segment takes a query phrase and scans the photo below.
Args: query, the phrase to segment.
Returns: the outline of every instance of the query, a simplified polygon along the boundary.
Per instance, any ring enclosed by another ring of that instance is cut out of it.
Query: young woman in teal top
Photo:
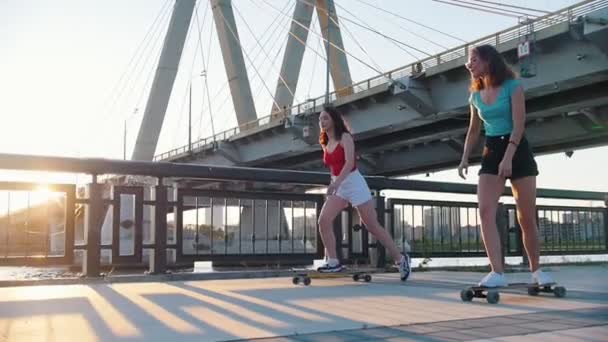
[[[536,220],[536,178],[538,171],[532,151],[524,135],[525,121],[525,103],[523,89],[520,82],[506,64],[496,49],[488,44],[472,48],[466,67],[471,73],[471,94],[469,99],[471,115],[461,163],[458,168],[459,175],[464,179],[467,172],[469,157],[480,135],[482,121],[485,132],[486,139],[483,151],[478,184],[478,196],[482,235],[487,254],[490,260],[492,271],[481,280],[480,286],[497,287],[507,285],[502,262],[500,241],[496,223],[496,215],[499,199],[503,192],[506,179],[510,179],[514,197],[517,207],[517,217],[523,233],[524,246],[529,259],[533,283],[543,284],[552,283],[551,277],[539,269],[539,247]]]

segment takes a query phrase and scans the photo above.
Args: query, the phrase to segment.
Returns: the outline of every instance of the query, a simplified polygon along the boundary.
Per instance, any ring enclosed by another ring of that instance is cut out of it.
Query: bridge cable
[[[357,39],[350,31],[344,23],[342,26],[341,26],[356,44],[370,60],[374,65],[377,69],[381,70],[382,68],[371,56],[368,52],[360,43]],[[417,57],[411,54],[409,51],[405,50],[408,54],[410,54],[413,58],[417,59]],[[336,4],[337,6],[337,2],[335,2]]]
[[[318,50],[313,48],[297,36],[292,33],[289,26],[287,28],[288,34],[292,36],[296,41],[306,48],[311,51],[315,54],[318,59],[319,57],[331,66],[331,63],[324,54],[319,52]],[[309,28],[307,28],[303,25],[296,21],[292,19],[292,17],[284,13],[280,13],[289,20],[286,21],[296,22],[295,23],[300,26],[306,30],[310,33],[312,33],[319,38],[319,43],[318,47],[322,44],[320,44],[323,40],[321,34],[317,33]],[[279,11],[271,5],[267,3],[265,4],[269,6],[274,9],[272,10]],[[338,48],[341,52],[343,50]],[[363,64],[367,64],[364,61]],[[311,83],[312,85],[312,78]],[[295,1],[301,1],[297,0]],[[249,0],[252,1],[254,0]]]
[[[157,23],[160,19],[166,15],[167,6],[170,4],[170,0],[167,0],[161,7],[159,12],[154,20],[148,29],[144,37],[137,47],[134,53],[131,57],[119,79],[106,98],[104,102],[104,108],[118,90],[128,72],[133,69],[132,65],[134,61],[139,56],[139,51],[146,43],[150,35],[155,33],[152,31],[156,32]],[[135,67],[137,67],[139,60],[138,60]],[[117,101],[114,99],[113,103]],[[119,96],[120,92],[119,93],[117,96]]]
[[[347,18],[343,17],[342,19],[352,23],[355,25],[377,34],[385,38],[407,47],[418,52],[426,55],[429,57],[433,56],[428,53],[413,46],[398,40],[382,33],[370,27],[367,27]],[[339,27],[339,25],[332,17],[328,15],[328,16],[332,21],[335,25]],[[306,0],[298,0],[313,6],[314,4]],[[321,10],[323,12],[328,13],[328,11],[324,9],[317,7],[317,10]],[[335,44],[329,43],[333,46]],[[355,58],[354,56],[351,57]]]
[[[402,26],[391,21],[392,24],[398,27],[402,30],[411,34],[429,43],[437,46],[443,49],[448,50],[449,48],[443,45],[438,43],[433,40],[428,38],[421,34],[419,34]],[[358,20],[363,23],[365,23],[365,21],[356,16],[356,15],[347,9],[343,6],[339,5],[336,0],[335,4],[343,10]]]
[[[341,48],[333,43],[329,42],[329,44],[339,51],[350,56],[362,64],[381,75],[383,73],[364,61]],[[305,29],[314,34],[322,39],[322,41],[327,42],[327,39],[323,38],[322,35],[318,34],[296,21],[290,18],[292,22],[293,22]],[[292,34],[293,37],[303,45],[306,46],[306,44],[298,37]],[[267,0],[262,0],[270,7],[276,10],[274,6],[268,3]],[[321,55],[323,59],[327,60],[328,59],[317,52],[318,51],[313,50],[316,54]],[[300,1],[307,1],[303,0],[297,0]]]
[[[280,23],[285,22],[283,17],[283,21],[279,21],[275,20],[267,27],[265,31],[262,35],[262,38],[274,25],[274,28],[268,37],[263,45],[266,46],[271,40],[275,42],[271,47],[273,50],[280,41],[280,40],[275,38],[275,34],[278,32],[281,32],[276,30],[281,27]],[[253,62],[249,61],[250,60],[246,61],[248,67],[255,62],[260,55],[260,51],[257,46],[252,50],[258,50],[253,58]],[[220,104],[218,110],[222,109],[231,97],[229,92],[224,98]],[[284,14],[288,7],[291,7],[288,1],[284,7],[283,6],[282,13]],[[256,73],[251,79],[251,82],[260,78]],[[264,89],[260,83],[260,87],[258,93]],[[220,95],[222,89],[217,92],[215,96]],[[226,80],[223,87],[228,84],[228,80]]]
[[[307,46],[306,42],[302,41],[299,36],[294,35],[291,31],[289,26],[288,28],[287,26],[289,35],[290,35],[297,41],[302,45],[309,48],[312,51],[319,57],[326,61],[327,61],[327,59],[325,55],[316,50],[311,48],[312,47]],[[288,19],[287,21],[290,21],[295,23],[306,30],[310,33],[312,33],[323,40],[321,35],[313,31],[309,28],[307,28],[303,25],[297,21],[295,20],[290,16],[283,13],[280,13]],[[267,0],[261,0],[263,1],[274,10],[279,11],[274,7],[265,1]],[[295,0],[298,1],[302,1],[300,0]]]
[[[283,18],[279,18],[277,15],[272,22],[274,23],[268,27],[268,29],[273,26],[275,26],[271,34],[266,40],[263,45],[264,49],[270,41],[274,41],[274,42],[269,49],[270,51],[277,49],[275,55],[270,62],[273,66],[275,64],[279,55],[282,50],[276,48],[279,43],[283,43],[283,47],[287,37],[284,37],[283,40],[279,39],[281,32],[276,30],[283,27],[279,24],[284,22],[286,20]],[[253,85],[253,81],[259,79],[267,79],[268,75],[272,70],[270,64],[263,74],[262,77],[258,77],[258,75],[254,75],[251,80]],[[253,90],[252,95],[254,99],[258,98],[260,94],[264,89],[261,83]],[[293,7],[290,2],[286,2],[286,6],[283,7],[282,12],[285,13],[292,11]],[[254,64],[262,50],[260,48],[253,59]],[[263,106],[256,104],[256,109]],[[280,34],[276,38],[275,36],[276,32]],[[258,8],[260,8],[258,4],[254,3]],[[255,49],[259,48],[256,44]]]
[[[154,41],[150,47],[150,49],[157,47],[157,51],[154,55],[151,51],[149,51],[142,65],[133,81],[134,81],[130,88],[127,92],[125,97],[127,100],[132,97],[133,93],[137,91],[136,88],[139,83],[141,89],[134,104],[134,110],[128,114],[123,114],[123,120],[127,122],[131,121],[137,114],[141,114],[146,110],[140,110],[142,100],[146,90],[151,89],[151,77],[154,72],[154,66],[153,62],[159,60],[162,50],[160,46],[162,43],[161,39],[162,35],[162,31],[160,28],[167,26],[171,11],[166,11],[166,14],[157,27],[157,32],[153,33],[154,37]],[[141,83],[141,77],[147,67],[153,70],[146,72],[147,76],[143,83]],[[140,58],[135,66],[135,70],[139,64]],[[150,40],[144,49],[147,49],[147,47],[152,40]],[[150,63],[150,56],[155,56]],[[133,78],[129,76],[127,83]],[[108,116],[105,121],[110,121]],[[123,110],[122,113],[129,113]]]
[[[251,65],[256,73],[260,78],[262,83],[264,87],[270,95],[271,96],[274,103],[279,109],[281,107],[280,106],[276,101],[272,93],[268,87],[266,83],[261,77],[258,70],[255,65],[251,60],[249,56],[245,50],[244,50],[240,40],[236,33],[235,33],[233,29],[228,23],[222,12],[220,10],[219,14],[221,15],[222,19],[226,25],[233,37],[237,42],[242,51],[244,56],[250,61]]]
[[[158,61],[162,52],[162,30],[159,29],[154,42],[151,46],[151,51],[147,55],[143,64],[136,77],[135,76],[135,81],[128,93],[128,97],[129,99],[135,90],[136,84],[139,84],[140,79],[142,74],[146,68],[153,69],[145,73],[147,75],[145,80],[141,87],[140,94],[136,98],[135,107],[135,111],[125,119],[129,120],[139,111],[144,94],[145,96],[145,91],[151,87],[151,77],[154,73],[154,61]],[[167,20],[159,27],[164,27],[169,24],[168,22],[171,15],[167,15],[163,20]],[[152,52],[154,47],[156,47],[157,51],[154,55]],[[152,55],[155,57],[151,60]],[[171,13],[167,12],[169,14]]]
[[[451,38],[459,41],[464,43],[468,43],[467,41],[462,39],[458,37],[442,31],[429,26],[408,18],[389,11],[377,6],[366,2],[362,0],[355,0],[357,1],[364,4],[377,10],[394,16],[401,19],[412,23],[428,29],[430,30]]]
[[[277,60],[281,53],[285,49],[276,49],[276,53],[271,62],[273,64],[277,62]],[[278,40],[275,42],[281,42],[282,46],[286,46],[288,36],[284,36],[283,40]],[[263,77],[265,80],[269,75],[269,74],[272,70],[273,69],[269,67],[264,74]],[[256,92],[255,97],[256,99],[259,95],[263,88],[259,87]],[[274,44],[271,48],[271,50],[275,48],[277,44]]]
[[[375,65],[377,65],[369,55],[367,51],[363,48],[361,46],[354,36],[352,35],[346,27],[344,24],[344,28],[351,37],[359,47],[359,48],[363,50],[366,55],[370,58]],[[416,60],[420,59],[418,58],[420,57],[416,56],[409,51],[400,46],[393,41],[386,39],[398,48],[405,52],[409,55]],[[336,0],[335,4],[343,10],[350,14],[354,17],[361,22],[365,23],[365,22],[353,14],[345,8],[344,7],[339,5]],[[340,18],[344,18],[344,16],[340,16]],[[368,24],[367,27],[371,28]]]
[[[196,13],[196,18],[198,33],[198,46],[200,46],[200,51],[203,65],[204,69],[201,75],[204,79],[204,83],[205,93],[207,97],[207,102],[209,109],[209,118],[211,125],[212,136],[215,136],[215,128],[213,118],[213,113],[211,103],[208,81],[208,68],[209,62],[211,58],[211,50],[212,52],[210,41],[207,46],[209,51],[209,55],[206,61],[202,41],[202,35],[201,28],[204,27],[208,10],[211,4],[208,1],[203,17],[202,23],[199,23],[198,7],[195,13]],[[201,117],[200,115],[201,127],[203,120],[204,103],[201,107]],[[209,25],[211,26],[210,32],[213,32],[213,25]]]
[[[370,65],[364,61],[334,44],[330,42],[330,44],[337,50],[350,56],[365,66],[379,74],[380,76],[385,78],[392,82],[396,82],[392,78],[381,71]],[[322,42],[327,42],[327,39],[323,38],[322,35],[317,33],[306,27],[297,21],[292,19],[291,17],[287,16],[290,20],[303,28],[309,32],[315,34]],[[309,49],[319,56],[328,63],[330,63],[325,56],[314,49],[312,47],[308,46]],[[293,36],[299,43],[306,47],[308,45],[298,37],[290,32],[289,30],[289,34]],[[265,0],[261,0],[274,10],[278,11],[275,7],[270,4]],[[307,2],[304,0],[296,0],[301,1]],[[330,19],[335,22],[333,18]]]
[[[251,29],[251,28],[234,3],[233,2],[233,7],[238,16],[241,18],[248,30],[255,40],[258,46],[260,46],[261,50],[264,54],[267,60],[270,60],[270,57],[262,46],[261,46],[259,41]],[[279,79],[287,89],[291,95],[292,97],[296,98],[296,101],[299,102],[295,96],[294,92],[291,88],[287,83],[281,74],[281,70],[279,68],[278,73]],[[276,68],[276,66],[273,62],[269,65]],[[281,108],[277,106],[277,108],[279,108],[280,109]]]
[[[319,59],[317,55],[316,54],[314,59],[313,66],[313,70],[312,70],[309,84],[307,92],[307,98],[310,98],[310,93],[312,88],[312,84],[314,79],[315,78],[311,76],[314,75],[316,71],[316,67],[318,59]],[[313,16],[313,19],[311,23],[311,27],[316,27],[315,24],[315,20],[318,18],[315,16]],[[316,38],[317,44],[317,49],[321,49],[321,40],[317,39]]]
[[[514,10],[510,9],[493,6],[485,5],[474,0],[450,0],[453,2],[458,2],[464,4],[470,5],[493,10],[501,11],[505,13],[516,14],[514,15],[525,16],[536,17],[539,15]]]
[[[105,116],[105,121],[111,122],[108,119],[115,117],[117,115],[125,120],[130,120],[135,113],[124,114],[128,112],[117,107],[125,106],[125,101],[131,98],[134,91],[138,84],[140,84],[141,75],[144,69],[149,66],[149,60],[152,55],[151,51],[147,51],[158,45],[160,41],[161,27],[165,26],[167,18],[170,13],[169,8],[166,8],[160,21],[156,25],[149,40],[144,45],[142,51],[140,51],[135,64],[132,69],[133,72],[127,74],[127,77],[110,107],[108,116]],[[134,105],[137,106],[138,102]],[[143,59],[143,64],[141,63]]]
[[[181,125],[184,115],[184,111],[185,105],[187,101],[186,100],[189,94],[189,91],[185,91],[180,105],[180,110],[178,111],[179,115],[179,119],[177,121],[177,130],[173,132],[173,144],[177,146],[176,141],[178,137],[179,129]],[[197,26],[196,25],[195,21],[191,21],[187,33],[184,45],[184,48],[189,43],[192,36],[193,26]],[[188,87],[191,83],[192,75],[197,56],[195,52],[192,62],[190,69],[187,71],[189,72],[188,77],[188,81],[186,89],[188,90]],[[198,9],[198,2],[195,5],[195,12],[197,16]],[[198,45],[195,46],[195,51],[198,49]],[[179,71],[179,64],[178,69]]]
[[[507,7],[535,12],[537,12],[545,14],[549,14],[551,13],[550,11],[534,9],[533,8],[517,6],[513,5],[500,3],[491,1],[481,0],[474,0],[477,2],[485,3],[502,6]]]
[[[263,45],[266,46],[272,39],[276,33],[276,29],[280,27],[276,21],[272,21],[272,23],[267,27],[262,35],[263,38],[270,30],[273,26],[275,27],[267,38]],[[213,96],[209,96],[209,87],[207,87],[208,99],[214,98],[213,99],[217,98],[227,87],[229,80],[226,79],[221,86],[217,87],[218,89]],[[220,112],[231,97],[230,91],[223,99],[216,108],[216,112]],[[211,43],[212,35],[214,28],[212,24],[209,37],[209,43]],[[253,59],[254,64],[260,54],[260,51],[258,50]],[[209,70],[208,66],[210,62],[210,54],[207,61],[207,66],[205,70]],[[288,2],[283,8],[283,11],[290,6]],[[209,109],[211,112],[211,100],[208,100]],[[251,80],[255,80],[258,75],[254,75]],[[251,61],[247,61],[247,66],[251,65]],[[274,46],[276,46],[277,40],[275,40]],[[257,50],[256,46],[253,51]],[[225,129],[221,129],[222,131]]]
[[[515,18],[520,18],[521,16],[506,13],[502,12],[485,9],[471,6],[468,6],[464,4],[462,4],[451,2],[444,0],[432,0],[432,1],[445,4],[454,6],[459,7],[471,9],[479,11],[486,13],[500,15]]]
[[[335,49],[353,58],[360,63],[379,74],[379,76],[385,78],[391,82],[399,82],[394,80],[391,76],[386,74],[367,63],[356,56],[350,53],[338,46],[333,43],[329,42]],[[290,18],[292,22],[293,22],[320,38],[324,42],[328,41],[322,35],[317,33],[313,31],[296,21]],[[292,34],[293,37],[303,45],[306,46],[306,44],[299,39],[300,38]],[[270,7],[276,11],[278,10],[265,0],[261,0],[265,3]],[[313,51],[327,61],[327,58],[319,53],[313,49],[308,47]],[[312,6],[313,5],[305,0],[297,0],[299,1],[303,1],[307,3]],[[329,17],[335,22],[329,15]]]

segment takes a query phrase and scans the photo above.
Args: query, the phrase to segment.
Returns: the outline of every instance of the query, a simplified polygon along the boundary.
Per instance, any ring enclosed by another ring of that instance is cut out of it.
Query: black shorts
[[[485,145],[483,150],[479,175],[484,174],[489,174],[498,175],[499,165],[502,160],[509,143],[510,135],[503,135],[505,136],[486,137]],[[512,180],[530,176],[536,176],[539,174],[537,164],[530,146],[526,138],[523,137],[520,142],[513,157],[512,164],[512,174],[509,178]]]

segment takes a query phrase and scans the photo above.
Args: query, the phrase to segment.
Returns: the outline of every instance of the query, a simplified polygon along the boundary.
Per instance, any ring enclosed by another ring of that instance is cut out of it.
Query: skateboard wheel
[[[462,301],[469,302],[470,300],[471,302],[474,297],[474,291],[470,289],[463,289],[460,294]]]
[[[540,291],[541,290],[537,287],[529,287],[528,290],[528,294],[531,296],[538,296]]]
[[[353,281],[359,281],[359,274],[353,274],[352,277]]]
[[[306,276],[303,280],[303,284],[306,286],[309,286],[311,283],[311,278],[307,277]]]
[[[559,298],[565,297],[566,293],[566,288],[561,286],[558,286],[553,289],[553,291],[554,295]]]
[[[372,276],[370,275],[365,275],[364,277],[364,281],[366,282],[370,282],[372,280]]]
[[[294,285],[298,285],[299,283],[299,277],[294,277],[292,278],[292,282]]]
[[[487,302],[491,304],[495,304],[499,302],[500,298],[499,292],[495,291],[488,291],[487,294]]]

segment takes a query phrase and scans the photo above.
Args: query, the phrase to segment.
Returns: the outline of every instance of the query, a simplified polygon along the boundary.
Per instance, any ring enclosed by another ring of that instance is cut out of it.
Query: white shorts
[[[356,207],[367,202],[372,199],[371,192],[365,180],[361,174],[358,170],[354,170],[348,175],[340,185],[335,194],[337,196],[351,203],[352,206]],[[332,180],[336,178],[335,176],[332,176]]]

